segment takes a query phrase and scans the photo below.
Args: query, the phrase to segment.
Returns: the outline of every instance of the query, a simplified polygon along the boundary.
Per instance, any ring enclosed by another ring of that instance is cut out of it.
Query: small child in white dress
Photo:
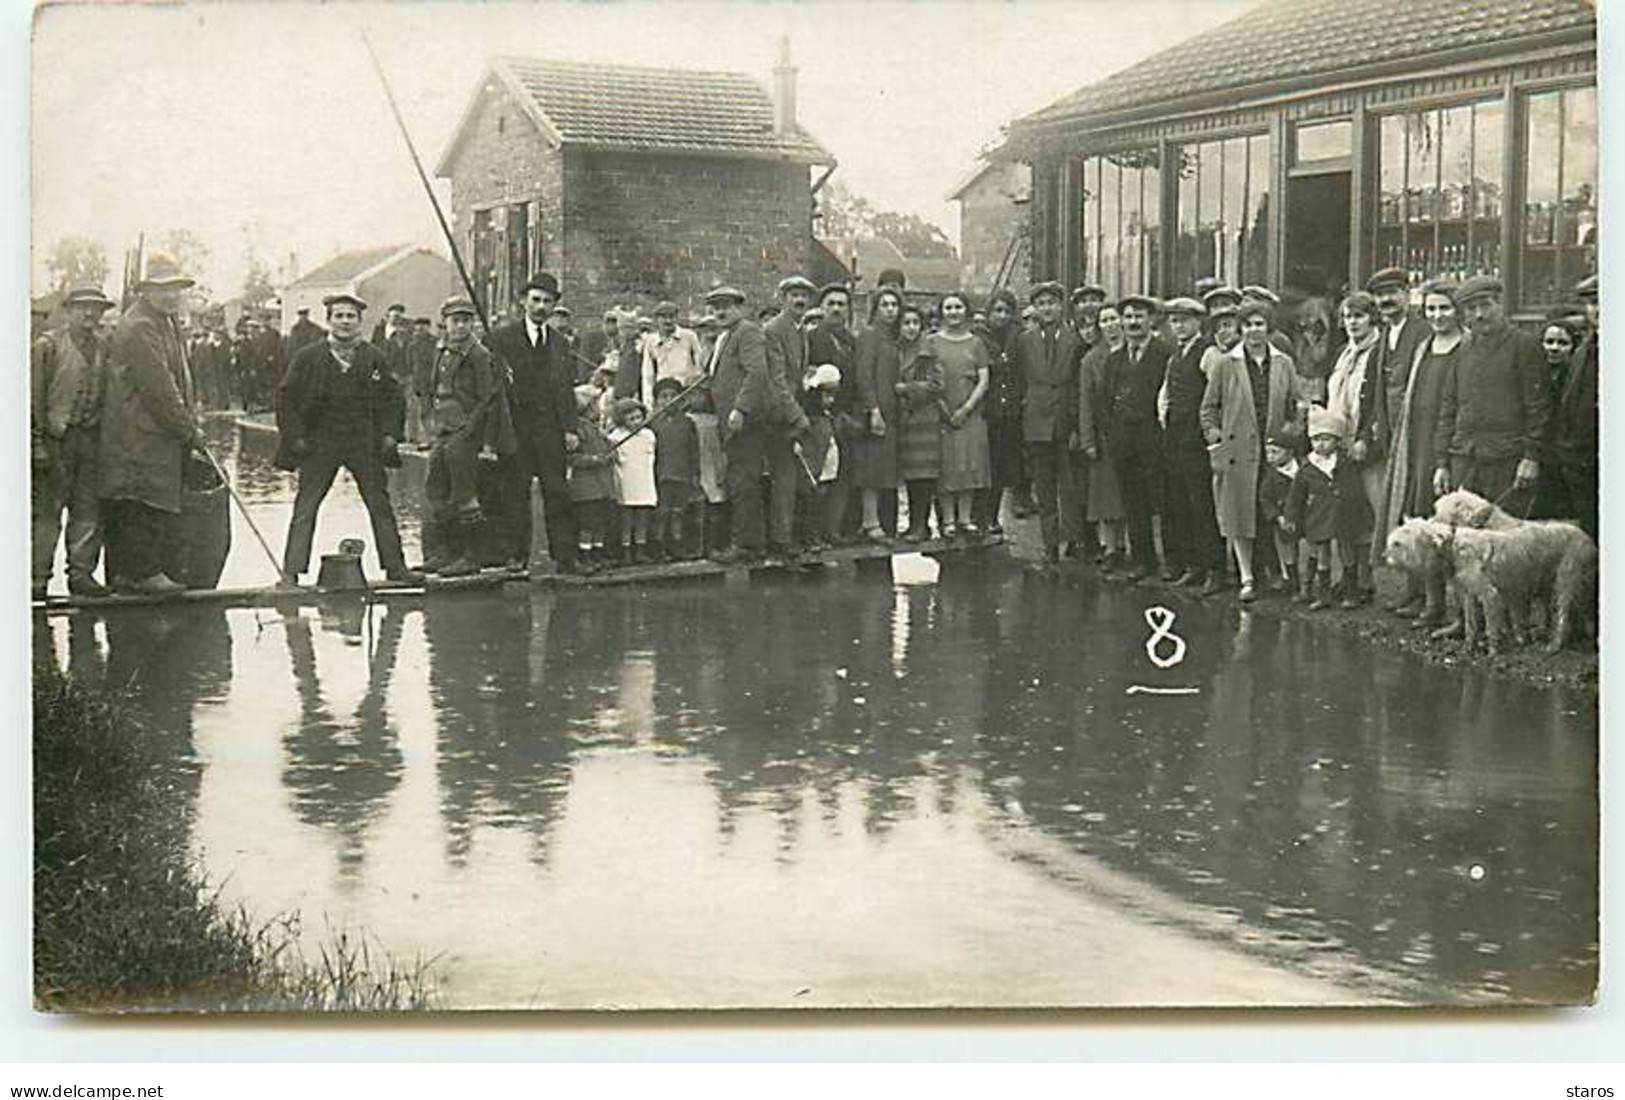
[[[615,429],[611,436],[619,479],[619,500],[622,510],[622,533],[623,561],[629,564],[643,564],[652,560],[649,549],[650,531],[658,500],[655,470],[656,440],[654,433],[646,427],[647,410],[640,400],[627,397],[616,401],[612,410]]]

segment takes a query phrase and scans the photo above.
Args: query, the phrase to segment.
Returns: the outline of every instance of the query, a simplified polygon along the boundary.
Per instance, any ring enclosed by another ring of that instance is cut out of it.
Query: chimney
[[[797,124],[796,81],[798,70],[791,62],[789,41],[786,33],[780,37],[778,60],[773,70],[774,135],[783,136],[795,129]]]

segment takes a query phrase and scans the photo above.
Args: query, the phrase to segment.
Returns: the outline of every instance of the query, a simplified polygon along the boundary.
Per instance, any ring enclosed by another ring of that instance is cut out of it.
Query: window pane
[[[1118,247],[1120,230],[1119,217],[1119,168],[1109,160],[1101,159],[1101,262],[1100,281],[1110,294],[1115,296],[1118,292],[1119,281],[1118,264]]]
[[[1595,87],[1566,92],[1564,117],[1564,144],[1562,190],[1563,245],[1574,251],[1565,257],[1562,274],[1570,282],[1596,270],[1597,224],[1598,119]]]
[[[1224,276],[1218,246],[1221,223],[1222,189],[1222,147],[1220,143],[1205,143],[1197,147],[1200,177],[1200,204],[1198,234],[1198,270],[1201,275]]]
[[[1296,132],[1297,140],[1296,155],[1298,164],[1309,161],[1352,156],[1352,123],[1347,120],[1310,126],[1299,126]]]
[[[1474,214],[1472,272],[1499,276],[1501,272],[1500,248],[1504,182],[1502,176],[1505,117],[1505,106],[1501,101],[1474,104],[1474,135],[1473,202]]]
[[[1198,217],[1197,188],[1198,156],[1195,147],[1179,147],[1175,152],[1179,175],[1177,202],[1177,229],[1174,284],[1182,288],[1194,285],[1195,279],[1206,273],[1199,270],[1197,262]]]
[[[1526,134],[1527,148],[1522,269],[1523,301],[1534,306],[1559,301],[1557,242],[1559,228],[1559,190],[1563,143],[1561,123],[1561,91],[1528,96],[1526,103]]]
[[[1440,253],[1431,274],[1458,279],[1463,278],[1469,269],[1468,224],[1471,211],[1472,150],[1472,125],[1473,111],[1470,104],[1440,111],[1441,176],[1438,201]]]
[[[1381,118],[1379,125],[1379,182],[1378,227],[1374,243],[1373,269],[1404,266],[1402,221],[1404,216],[1404,181],[1406,130],[1405,116],[1392,115]]]
[[[1121,252],[1121,292],[1139,292],[1142,287],[1142,262],[1141,175],[1135,157],[1126,155],[1118,158],[1121,162],[1122,198],[1121,213],[1122,229]]]
[[[1143,227],[1142,238],[1144,253],[1142,263],[1145,274],[1144,292],[1156,294],[1160,291],[1161,200],[1162,196],[1160,172],[1155,153],[1148,153],[1142,172],[1143,195],[1142,210]]]
[[[1247,217],[1244,231],[1244,261],[1240,284],[1263,284],[1268,282],[1268,238],[1270,167],[1268,135],[1257,135],[1248,139],[1250,163]]]
[[[1240,272],[1240,256],[1246,209],[1246,138],[1236,138],[1225,141],[1224,158],[1223,206],[1224,226],[1224,276],[1231,285],[1241,285]]]

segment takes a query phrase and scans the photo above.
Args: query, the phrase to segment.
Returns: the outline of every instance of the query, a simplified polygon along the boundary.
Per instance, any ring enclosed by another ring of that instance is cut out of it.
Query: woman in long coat
[[[1241,581],[1240,599],[1249,602],[1255,598],[1252,551],[1257,529],[1258,496],[1265,438],[1272,436],[1289,440],[1302,439],[1305,404],[1291,357],[1269,343],[1270,310],[1266,303],[1247,302],[1238,310],[1242,339],[1231,351],[1214,359],[1199,415],[1214,474],[1214,498],[1218,525],[1236,561]]]
[[[897,336],[903,300],[897,292],[886,288],[876,295],[869,324],[858,338],[854,366],[859,415],[868,431],[857,443],[858,482],[862,495],[862,525],[864,535],[874,542],[886,541],[886,533],[881,524],[879,504],[881,492],[895,494],[899,481],[899,442],[901,435],[901,414],[896,385],[901,378]]]
[[[1108,405],[1106,361],[1111,354],[1124,346],[1125,338],[1117,304],[1108,303],[1101,305],[1096,321],[1101,339],[1084,355],[1080,368],[1080,390],[1079,409],[1080,445],[1089,455],[1085,518],[1090,523],[1096,524],[1102,549],[1100,566],[1108,572],[1128,555],[1126,516],[1121,490],[1113,463],[1107,458],[1104,435],[1100,428]]]

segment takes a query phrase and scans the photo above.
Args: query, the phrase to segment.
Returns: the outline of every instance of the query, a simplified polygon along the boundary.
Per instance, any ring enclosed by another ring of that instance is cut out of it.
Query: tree
[[[166,253],[176,260],[183,270],[194,278],[198,278],[206,267],[211,253],[210,247],[191,230],[183,228],[172,228],[154,238],[156,250]]]
[[[256,257],[250,259],[250,265],[243,286],[243,296],[246,303],[258,305],[276,295],[271,279],[271,273],[267,265]]]
[[[46,260],[53,290],[61,293],[78,286],[104,287],[109,271],[105,250],[100,243],[84,237],[67,237],[55,242]]]
[[[956,251],[942,230],[919,216],[878,209],[865,198],[852,192],[839,181],[834,181],[820,191],[816,198],[820,236],[827,238],[887,239],[908,258],[956,258]]]

